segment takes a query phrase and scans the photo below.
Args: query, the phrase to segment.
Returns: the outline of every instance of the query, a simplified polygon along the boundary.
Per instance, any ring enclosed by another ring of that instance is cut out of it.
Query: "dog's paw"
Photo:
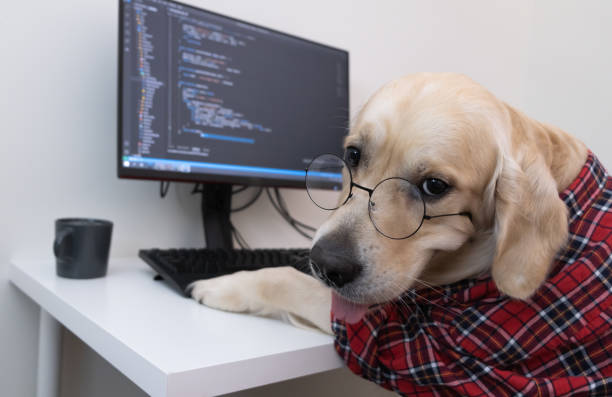
[[[209,307],[222,310],[234,312],[253,312],[258,310],[256,301],[250,292],[254,276],[253,272],[242,271],[232,274],[210,279],[196,281],[190,285],[190,293],[193,299]]]

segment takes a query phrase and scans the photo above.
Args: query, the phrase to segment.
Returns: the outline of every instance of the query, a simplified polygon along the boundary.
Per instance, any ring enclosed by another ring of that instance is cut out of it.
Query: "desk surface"
[[[10,279],[20,289],[151,396],[202,396],[222,394],[341,367],[342,363],[334,351],[331,337],[314,331],[302,330],[276,320],[212,310],[178,294],[163,283],[153,281],[154,272],[138,258],[111,259],[108,275],[103,278],[88,280],[73,280],[56,277],[54,261],[10,264]]]

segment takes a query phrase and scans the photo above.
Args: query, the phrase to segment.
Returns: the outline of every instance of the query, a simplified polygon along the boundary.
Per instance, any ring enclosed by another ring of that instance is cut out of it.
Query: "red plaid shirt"
[[[548,279],[528,301],[514,300],[500,294],[489,275],[462,281],[435,290],[421,290],[418,295],[408,292],[398,300],[377,306],[356,323],[349,324],[331,315],[336,349],[353,372],[384,387],[406,395],[429,396],[612,396],[612,179],[592,153],[576,179],[560,196],[568,206],[570,235],[566,250],[557,255],[553,269]]]

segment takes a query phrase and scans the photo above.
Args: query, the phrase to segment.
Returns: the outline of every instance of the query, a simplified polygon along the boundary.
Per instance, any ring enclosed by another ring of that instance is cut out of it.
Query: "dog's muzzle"
[[[334,238],[331,236],[322,238],[311,248],[310,258],[310,262],[314,275],[330,287],[338,289],[351,282],[357,278],[362,271],[362,267],[355,259],[351,248],[351,244],[346,241],[346,238]]]

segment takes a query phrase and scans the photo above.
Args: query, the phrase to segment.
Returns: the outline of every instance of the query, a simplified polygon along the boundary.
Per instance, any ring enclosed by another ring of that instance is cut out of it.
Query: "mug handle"
[[[56,238],[53,245],[53,249],[55,257],[59,259],[69,259],[71,255],[70,254],[72,250],[72,238],[73,228],[67,228],[62,230],[57,233]]]

